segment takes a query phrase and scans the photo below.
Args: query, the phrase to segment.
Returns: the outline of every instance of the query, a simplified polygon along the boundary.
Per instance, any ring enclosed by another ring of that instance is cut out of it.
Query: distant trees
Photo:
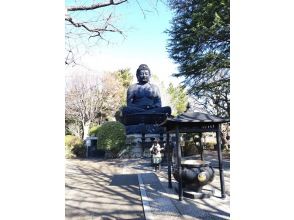
[[[170,102],[172,110],[172,114],[176,116],[177,115],[183,113],[186,109],[188,102],[188,97],[185,90],[180,86],[176,86],[174,87],[172,83],[170,83],[167,89],[167,92],[170,98]]]
[[[70,131],[72,126],[73,127],[79,128],[80,132],[75,132],[81,137],[85,138],[88,134],[91,123],[95,123],[99,124],[109,118],[114,116],[114,114],[122,104],[122,95],[124,88],[121,82],[117,78],[116,74],[107,74],[102,77],[96,75],[83,73],[85,74],[77,74],[73,75],[66,80],[65,101],[65,109],[66,129]]]
[[[121,96],[122,94],[122,105],[126,105],[126,92],[128,88],[132,83],[133,79],[133,74],[131,73],[129,68],[125,69],[121,69],[114,72],[112,74],[116,75],[115,76],[121,84],[123,86]]]
[[[184,1],[180,0],[169,0],[169,7],[173,10],[175,15],[172,21],[172,26],[167,32],[170,38],[168,44],[168,51],[171,58],[179,64],[179,72],[173,76],[180,77],[184,77],[183,85],[185,85],[189,94],[193,96],[197,100],[198,104],[202,105],[213,114],[224,117],[230,116],[230,24],[230,5],[229,0],[188,0]]]

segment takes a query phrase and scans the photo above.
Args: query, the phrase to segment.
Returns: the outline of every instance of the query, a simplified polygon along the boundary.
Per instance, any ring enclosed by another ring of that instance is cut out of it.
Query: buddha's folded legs
[[[148,110],[136,107],[124,107],[122,111],[123,115],[124,116],[132,114],[154,114],[159,113],[166,114],[170,115],[171,113],[171,108],[168,106],[164,107],[161,107],[149,109]]]

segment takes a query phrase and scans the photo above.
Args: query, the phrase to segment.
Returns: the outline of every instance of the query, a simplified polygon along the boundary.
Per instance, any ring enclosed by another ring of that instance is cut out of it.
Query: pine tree
[[[178,115],[184,112],[186,109],[188,102],[188,97],[184,89],[180,86],[178,86],[174,87],[172,83],[170,83],[167,89],[167,93],[169,94],[170,98],[171,105],[172,109],[172,112],[174,116]]]
[[[217,115],[226,117],[230,115],[230,59],[230,17],[229,0],[170,0],[169,5],[174,12],[174,16],[172,20],[172,26],[167,32],[170,37],[168,44],[168,51],[172,59],[179,64],[179,72],[173,75],[177,77],[184,77],[183,83],[187,88],[188,93],[196,97],[200,103]]]

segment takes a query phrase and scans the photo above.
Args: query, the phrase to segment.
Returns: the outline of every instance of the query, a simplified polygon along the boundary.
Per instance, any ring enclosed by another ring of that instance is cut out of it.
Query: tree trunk
[[[88,137],[89,130],[90,126],[90,121],[86,121],[88,122],[83,123],[83,140],[87,139],[85,138]]]
[[[221,134],[221,140],[222,144],[224,147],[224,148],[228,150],[229,149],[228,145],[228,141],[227,136],[229,135],[229,131],[230,127],[229,129],[229,124],[224,124],[222,125]]]

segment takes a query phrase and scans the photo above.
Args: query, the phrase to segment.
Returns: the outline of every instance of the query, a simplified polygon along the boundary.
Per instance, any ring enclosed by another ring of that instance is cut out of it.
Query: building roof
[[[224,119],[211,115],[207,113],[199,112],[189,112],[191,111],[183,113],[172,119],[168,118],[168,120],[182,122],[218,122],[220,123],[229,122],[229,119]]]
[[[160,126],[165,127],[169,130],[174,128],[175,126],[184,127],[196,127],[204,129],[205,125],[218,124],[229,122],[229,119],[225,119],[214,116],[207,113],[187,111],[187,112],[181,114],[174,118],[167,118],[164,122],[160,124]]]

